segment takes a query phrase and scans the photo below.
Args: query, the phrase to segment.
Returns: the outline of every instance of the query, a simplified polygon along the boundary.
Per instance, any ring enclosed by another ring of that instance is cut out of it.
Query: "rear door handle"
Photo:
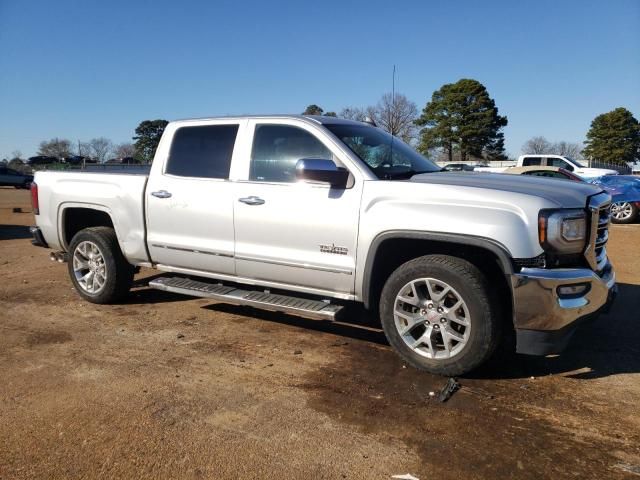
[[[251,196],[249,197],[239,198],[239,201],[248,205],[261,205],[265,203],[265,200],[262,199],[256,196]]]
[[[165,190],[161,190],[159,191],[151,192],[151,195],[155,196],[155,197],[164,199],[165,198],[169,198],[173,195],[171,193]]]

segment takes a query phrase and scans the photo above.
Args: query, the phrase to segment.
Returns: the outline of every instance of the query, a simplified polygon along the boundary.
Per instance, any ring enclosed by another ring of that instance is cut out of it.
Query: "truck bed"
[[[89,170],[81,171],[45,171],[37,172],[35,180],[38,186],[40,213],[37,217],[37,223],[41,230],[46,241],[51,248],[65,250],[70,239],[64,239],[64,233],[58,226],[63,224],[63,216],[69,208],[91,208],[107,212],[113,223],[123,253],[133,263],[149,261],[145,245],[144,194],[148,176],[141,168],[134,172],[130,166],[126,172],[98,172]]]

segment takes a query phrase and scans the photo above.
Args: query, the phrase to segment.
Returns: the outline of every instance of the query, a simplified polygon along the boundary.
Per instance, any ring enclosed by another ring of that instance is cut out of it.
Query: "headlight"
[[[539,242],[545,251],[550,251],[562,254],[579,253],[583,251],[586,245],[587,227],[586,214],[584,210],[576,209],[565,209],[563,210],[544,210],[540,211],[539,216],[538,228],[539,232]]]

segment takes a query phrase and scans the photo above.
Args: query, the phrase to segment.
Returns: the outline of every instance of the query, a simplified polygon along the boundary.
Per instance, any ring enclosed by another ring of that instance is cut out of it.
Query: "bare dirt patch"
[[[385,478],[408,471],[422,479],[498,478],[611,479],[633,478],[640,463],[640,273],[637,246],[640,241],[640,226],[612,228],[609,250],[621,285],[619,300],[610,314],[579,330],[566,353],[553,359],[503,355],[472,375],[459,379],[463,387],[444,405],[429,394],[439,391],[447,380],[406,368],[388,347],[381,332],[354,310],[344,323],[321,322],[168,294],[148,289],[144,279],[156,272],[142,272],[129,299],[123,305],[99,306],[83,302],[72,289],[64,266],[48,260],[48,251],[32,247],[24,231],[34,222],[31,213],[13,213],[13,206],[29,212],[29,192],[0,188],[0,461],[0,478]]]

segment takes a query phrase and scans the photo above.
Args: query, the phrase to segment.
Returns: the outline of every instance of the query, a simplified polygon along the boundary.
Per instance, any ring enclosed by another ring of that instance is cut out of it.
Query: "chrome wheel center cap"
[[[430,321],[430,322],[434,322],[438,320],[438,318],[442,315],[435,311],[429,311],[426,316],[426,319]]]

